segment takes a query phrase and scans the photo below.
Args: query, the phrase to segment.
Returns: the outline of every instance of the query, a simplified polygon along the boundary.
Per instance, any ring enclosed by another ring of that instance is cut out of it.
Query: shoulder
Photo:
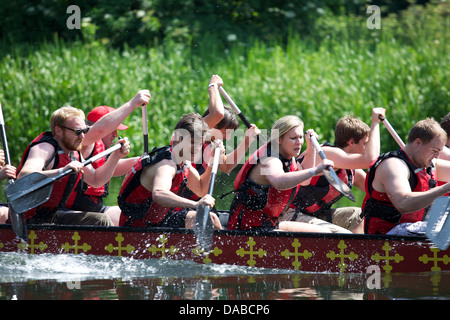
[[[29,153],[29,158],[32,157],[42,157],[49,156],[49,157],[53,156],[56,152],[55,146],[48,142],[41,142],[31,147]]]
[[[384,173],[382,172],[388,173],[391,175],[397,176],[400,175],[405,175],[403,174],[409,175],[409,170],[408,166],[405,161],[397,157],[391,157],[384,159],[379,165],[376,172],[379,172]]]
[[[277,157],[269,156],[271,157],[264,157],[260,159],[260,163],[263,165],[268,166],[282,166],[282,164],[281,160]]]
[[[280,159],[276,157],[267,157],[262,159],[261,159],[260,163],[259,170],[256,170],[256,172],[260,172],[261,175],[267,176],[278,175],[284,173],[283,166],[283,165]]]
[[[174,176],[177,170],[177,166],[176,163],[172,160],[168,159],[164,159],[149,167],[148,166],[147,171],[154,171],[158,172],[159,175],[168,176],[166,175]]]
[[[327,156],[328,158],[332,156],[337,156],[344,157],[348,155],[348,153],[342,149],[340,148],[328,145],[324,145],[323,144],[322,149]]]

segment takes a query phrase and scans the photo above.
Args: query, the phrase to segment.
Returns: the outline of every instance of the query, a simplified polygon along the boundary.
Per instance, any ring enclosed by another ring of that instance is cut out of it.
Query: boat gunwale
[[[409,236],[387,235],[357,234],[331,233],[290,232],[282,231],[269,231],[233,230],[224,229],[222,230],[214,230],[214,236],[239,236],[272,237],[284,238],[287,237],[308,238],[331,239],[373,240],[400,241],[411,242],[426,242],[433,243],[425,236]],[[47,224],[43,225],[37,224],[31,224],[26,227],[31,230],[68,231],[81,231],[104,232],[146,233],[167,233],[190,234],[194,234],[193,229],[177,228],[147,227],[130,227],[108,226],[69,225],[55,225]],[[11,224],[0,224],[0,230],[5,229],[12,229]]]

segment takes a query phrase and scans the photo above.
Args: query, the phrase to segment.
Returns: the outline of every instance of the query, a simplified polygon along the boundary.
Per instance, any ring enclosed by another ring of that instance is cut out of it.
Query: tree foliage
[[[0,38],[9,43],[27,42],[35,43],[52,38],[56,35],[65,40],[81,39],[87,42],[97,42],[115,47],[143,45],[155,45],[168,39],[191,45],[206,35],[213,34],[215,39],[223,43],[246,42],[250,39],[258,38],[263,41],[283,40],[288,37],[289,30],[293,30],[303,35],[314,35],[315,27],[320,18],[327,15],[365,15],[368,4],[377,4],[383,7],[383,14],[395,13],[409,6],[409,1],[379,0],[375,1],[353,0],[320,0],[316,1],[300,0],[182,0],[122,0],[118,1],[102,0],[43,0],[37,1],[21,0],[9,1],[3,0],[0,9]],[[80,30],[69,30],[65,24],[69,15],[66,11],[68,6],[76,4],[81,9],[82,26]]]

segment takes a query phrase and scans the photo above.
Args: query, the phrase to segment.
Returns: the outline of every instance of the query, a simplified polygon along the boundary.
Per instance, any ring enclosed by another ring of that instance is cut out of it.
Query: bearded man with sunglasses
[[[85,182],[94,187],[100,187],[110,180],[120,159],[128,155],[130,148],[128,139],[121,139],[117,142],[122,144],[122,148],[112,152],[104,165],[96,169],[89,165],[85,167],[81,163],[83,159],[81,152],[83,144],[91,144],[115,129],[131,111],[150,101],[150,93],[146,90],[142,90],[131,100],[90,127],[86,126],[84,111],[69,106],[63,107],[53,113],[51,119],[51,132],[44,132],[34,139],[24,152],[18,171],[18,179],[34,172],[39,172],[49,177],[53,177],[72,168],[74,173],[58,180],[54,183],[51,196],[46,202],[35,208],[24,213],[28,223],[40,224],[45,223],[87,225],[112,225],[110,218],[103,213],[91,212],[58,212],[58,209],[63,208],[76,185],[83,175]]]
[[[99,188],[95,188],[80,180],[68,200],[65,207],[71,210],[82,211],[100,212],[105,214],[111,218],[114,226],[118,226],[121,211],[118,205],[107,206],[103,201],[109,194],[109,182]],[[83,143],[83,147],[81,151],[83,157],[87,160],[93,157],[111,147],[118,136],[118,130],[127,130],[129,127],[121,123],[115,130],[90,145]],[[103,105],[94,108],[87,116],[87,125],[92,126],[98,121],[111,112],[116,112],[115,108]],[[119,177],[125,175],[132,167],[139,157],[128,157],[120,160],[114,172],[113,177]],[[93,168],[98,168],[104,165],[108,157],[107,156],[92,163]]]

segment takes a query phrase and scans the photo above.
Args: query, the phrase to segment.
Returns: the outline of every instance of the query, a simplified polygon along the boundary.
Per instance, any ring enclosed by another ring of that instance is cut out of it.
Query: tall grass
[[[342,21],[324,21],[321,39],[304,39],[293,31],[287,43],[263,43],[256,40],[246,45],[238,43],[230,49],[226,49],[211,36],[193,48],[170,42],[155,48],[125,48],[121,50],[108,49],[97,44],[67,43],[58,40],[35,47],[2,48],[0,52],[0,98],[3,108],[13,163],[17,165],[25,146],[42,131],[48,130],[50,115],[56,109],[68,103],[87,112],[97,105],[119,106],[133,97],[139,89],[149,89],[152,94],[149,110],[149,139],[150,147],[169,143],[172,128],[182,115],[189,112],[203,112],[208,106],[207,85],[211,74],[219,74],[223,79],[225,88],[249,119],[260,127],[269,129],[277,118],[287,114],[296,114],[304,120],[306,128],[313,128],[321,135],[321,140],[333,142],[335,122],[345,114],[356,114],[369,123],[372,107],[383,107],[387,108],[387,117],[404,140],[413,122],[426,117],[440,118],[449,112],[448,101],[450,94],[448,74],[449,66],[449,39],[445,39],[446,18],[436,15],[419,24],[420,29],[415,37],[405,37],[408,31],[399,28],[399,24],[387,19],[381,30],[367,30],[364,19],[347,19],[345,28],[337,27]],[[141,113],[136,111],[126,120],[130,128],[124,133],[132,142],[132,156],[142,153]],[[382,129],[382,152],[397,147],[386,131]],[[429,24],[429,19],[442,19]]]

